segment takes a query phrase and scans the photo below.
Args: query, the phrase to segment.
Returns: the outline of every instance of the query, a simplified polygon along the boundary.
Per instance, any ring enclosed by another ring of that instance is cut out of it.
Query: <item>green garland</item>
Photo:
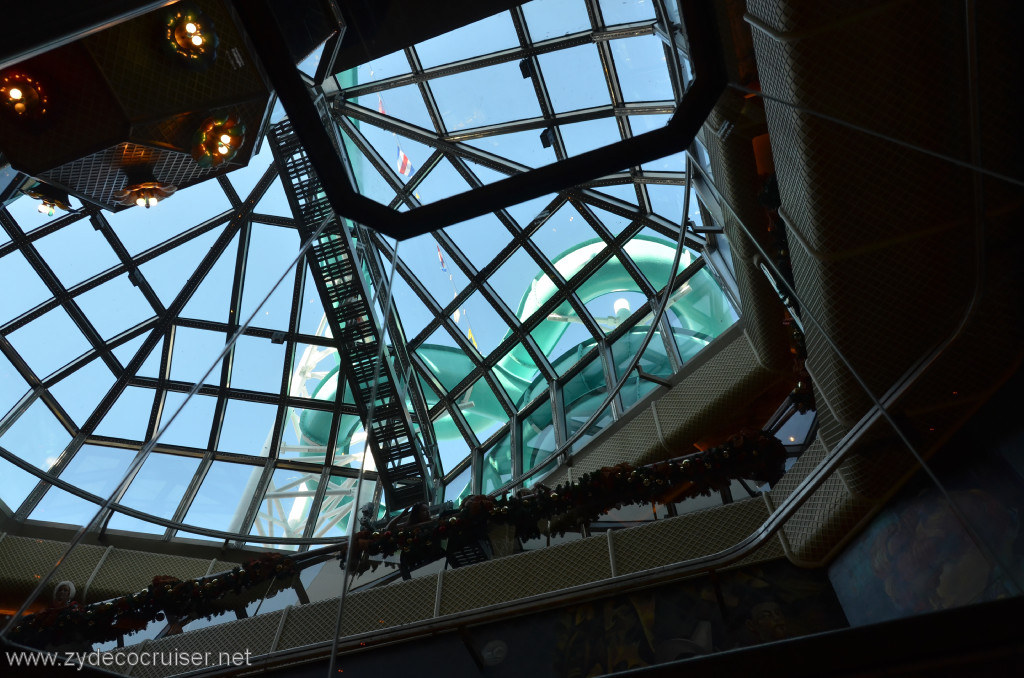
[[[489,526],[511,525],[522,540],[538,537],[544,532],[563,532],[594,521],[608,511],[628,505],[675,501],[707,494],[728,487],[732,479],[745,478],[774,483],[782,475],[786,452],[782,443],[764,431],[736,434],[723,445],[683,457],[639,467],[626,463],[581,475],[579,479],[552,489],[538,485],[517,495],[494,498],[484,495],[469,496],[455,513],[399,529],[357,532],[354,541],[353,562],[358,573],[378,565],[381,558],[400,553],[403,563],[414,567],[431,562],[487,537]],[[290,585],[290,578],[300,570],[291,556],[269,552],[223,574],[184,581],[168,576],[156,576],[146,590],[84,607],[74,603],[27,616],[16,626],[11,639],[33,647],[59,647],[71,644],[100,643],[145,629],[151,621],[162,621],[165,616],[193,619],[221,614],[249,601],[256,586],[273,581],[267,597]],[[347,557],[343,547],[339,558]]]
[[[561,533],[583,524],[591,523],[609,510],[627,505],[657,503],[665,500],[678,501],[728,487],[732,479],[745,478],[773,482],[782,476],[786,452],[782,443],[766,432],[756,431],[733,436],[723,445],[680,458],[637,467],[625,463],[581,475],[577,481],[551,489],[539,485],[518,495],[495,498],[484,495],[469,496],[455,514],[403,528],[380,531],[361,531],[355,535],[353,559],[357,573],[376,566],[374,560],[400,553],[403,561],[412,568],[436,560],[486,537],[488,528],[494,524],[514,526],[517,536],[524,540],[541,536],[541,525],[548,523],[550,531]]]
[[[274,582],[266,595],[271,596],[290,585],[289,579],[299,571],[291,557],[275,553],[268,553],[250,560],[229,572],[214,576],[184,581],[168,576],[156,576],[147,589],[111,600],[83,606],[75,603],[63,608],[52,608],[23,618],[11,634],[11,640],[33,647],[57,647],[73,644],[92,644],[105,642],[145,629],[151,621],[162,621],[165,616],[194,618],[218,615],[250,601],[243,599],[232,600],[232,605],[223,605],[223,599],[231,594],[240,595],[264,583]]]

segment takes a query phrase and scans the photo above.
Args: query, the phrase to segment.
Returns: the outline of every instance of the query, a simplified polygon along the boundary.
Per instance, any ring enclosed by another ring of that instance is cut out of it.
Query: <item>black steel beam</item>
[[[357,193],[299,73],[287,58],[288,49],[264,0],[233,1],[247,31],[260,39],[255,41],[256,50],[275,87],[294,128],[320,178],[328,200],[337,214],[354,220],[396,239],[406,239],[576,185],[687,149],[726,85],[726,73],[722,59],[712,3],[705,0],[682,0],[680,4],[691,47],[695,78],[668,124],[662,128],[591,151],[402,213],[389,209]]]

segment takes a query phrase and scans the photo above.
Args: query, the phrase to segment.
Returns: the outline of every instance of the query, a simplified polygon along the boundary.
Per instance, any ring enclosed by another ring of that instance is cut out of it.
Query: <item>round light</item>
[[[40,203],[37,208],[37,211],[44,214],[48,212],[48,206],[44,203]]]
[[[140,197],[136,199],[136,205],[140,207],[148,207],[146,198],[142,197]]]
[[[23,95],[22,91],[17,88],[11,88],[9,91],[9,95],[10,99],[14,100],[18,100],[22,99]]]
[[[190,22],[185,25],[185,31],[189,34],[191,34],[196,33],[197,29],[196,25]]]
[[[220,137],[220,141],[225,145],[230,145],[230,144],[232,140],[230,135],[226,134],[222,134]]]
[[[220,144],[217,149],[219,154],[224,155],[228,153],[230,149],[225,145],[224,144]]]
[[[198,46],[203,45],[204,40],[201,36],[197,34],[192,36],[191,41],[193,45]]]
[[[146,198],[146,207],[148,208],[152,206],[155,206],[158,202],[158,198],[154,196],[153,196]]]

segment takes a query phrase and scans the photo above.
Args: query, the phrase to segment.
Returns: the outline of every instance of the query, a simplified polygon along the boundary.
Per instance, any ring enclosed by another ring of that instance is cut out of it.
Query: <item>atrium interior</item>
[[[255,667],[285,676],[408,671],[437,661],[436,675],[604,675],[824,632],[851,633],[903,618],[1019,598],[1024,577],[1024,433],[1012,415],[1024,346],[1020,223],[1024,223],[1024,104],[1007,85],[1024,77],[1024,55],[1010,28],[1024,10],[1010,1],[562,0],[451,2],[443,16],[415,2],[128,0],[92,10],[54,1],[56,22],[4,47],[0,84],[0,634],[7,648],[97,652],[83,670],[142,676],[240,674]],[[145,652],[215,652],[192,663],[139,662]],[[971,662],[980,643],[947,650]],[[994,631],[993,670],[1006,658]]]

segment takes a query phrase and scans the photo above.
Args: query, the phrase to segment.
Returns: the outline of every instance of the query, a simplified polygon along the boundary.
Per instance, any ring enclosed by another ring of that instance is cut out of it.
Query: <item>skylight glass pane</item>
[[[152,332],[143,332],[143,333],[127,341],[112,349],[113,356],[124,366],[127,366],[136,356],[142,345]],[[158,350],[162,344],[158,341],[156,345]]]
[[[214,530],[237,531],[243,518],[257,481],[262,470],[262,466],[249,466],[220,461],[213,461],[184,519],[185,523]]]
[[[453,319],[458,318],[457,326],[483,355],[489,354],[508,334],[509,328],[491,305],[484,298],[477,290],[453,315]]]
[[[509,12],[501,12],[415,45],[415,49],[424,68],[435,66],[513,47],[518,45],[518,39]]]
[[[149,209],[133,207],[114,213],[104,213],[119,238],[132,255],[165,241],[192,226],[231,210],[231,205],[217,181],[209,180],[177,192],[170,198]]]
[[[573,252],[583,243],[593,241],[599,237],[595,231],[579,212],[575,206],[570,203],[566,203],[531,235],[531,240],[538,245],[549,261],[556,262],[567,257],[571,257]],[[601,250],[594,249],[593,256]],[[566,268],[574,273],[573,268]]]
[[[393,134],[375,126],[365,124],[360,127],[360,131],[366,140],[379,155],[384,165],[390,167],[394,176],[398,178],[402,183],[408,183],[409,179],[421,169],[431,153],[431,149],[427,146],[409,138]],[[404,168],[399,161],[399,147],[408,159],[410,167]],[[375,171],[367,160],[362,166],[366,172]]]
[[[4,416],[29,390],[28,385],[3,353],[0,353],[0,417]]]
[[[223,231],[224,227],[217,227],[141,265],[140,270],[153,289],[164,306],[169,306],[183,287],[185,283]]]
[[[473,467],[467,467],[464,471],[457,476],[453,481],[446,486],[444,496],[446,501],[452,501],[455,507],[459,506],[464,499],[471,494],[472,487],[471,482]]]
[[[551,456],[556,449],[557,445],[550,404],[545,403],[531,413],[522,420],[522,467],[524,472],[532,469]]]
[[[79,426],[83,425],[115,382],[115,377],[103,360],[97,357],[50,388],[51,393]]]
[[[224,348],[226,341],[226,334],[183,327],[176,328],[171,361],[170,377],[174,380],[192,383],[201,381],[214,384],[219,383],[221,375],[220,362],[217,357]],[[217,364],[204,379],[203,376],[216,360]]]
[[[43,281],[39,278],[21,253],[16,251],[8,254],[0,260],[0,289],[9,290],[17,289],[19,294],[0,294],[0,323],[5,323],[52,297]]]
[[[600,7],[606,25],[610,25],[652,19],[656,16],[652,0],[600,0]]]
[[[295,458],[315,463],[324,463],[327,443],[330,438],[330,431],[333,415],[331,411],[308,409],[289,407],[282,431],[279,458]]]
[[[300,244],[297,233],[294,229],[255,224],[252,229],[239,322],[244,322],[255,311],[252,326],[284,330],[288,328],[294,282],[294,276],[288,273],[278,285],[281,275],[295,270],[291,265],[299,250]],[[261,303],[269,291],[270,295],[266,302]]]
[[[171,518],[176,510],[200,463],[199,459],[156,453],[152,453],[145,461],[120,502],[123,505],[166,519]],[[126,530],[147,533],[164,533],[164,527],[115,512],[109,523],[109,528],[113,530]]]
[[[458,348],[446,329],[442,327],[435,331],[416,351],[428,369],[438,378],[445,389],[449,390],[458,384],[472,371],[474,364],[471,358]]]
[[[103,339],[107,340],[123,331],[132,327],[145,320],[154,316],[154,310],[139,289],[130,282],[127,273],[101,285],[75,298],[76,302]]]
[[[88,350],[91,346],[63,308],[57,307],[23,327],[7,336],[10,342],[37,376],[44,377]]]
[[[471,386],[458,397],[456,404],[480,441],[485,441],[496,431],[507,422],[509,418],[502,408],[498,398],[482,376],[474,382]]]
[[[531,39],[535,42],[587,30],[591,27],[584,0],[536,0],[522,5],[522,10],[525,16]]]
[[[135,455],[135,451],[94,445],[83,445],[60,475],[61,479],[81,489],[106,499],[117,486]],[[81,525],[91,520],[100,507],[96,504],[55,487],[51,487],[29,517],[35,520]]]
[[[545,320],[530,333],[549,359],[559,375],[565,374],[574,365],[595,345],[594,339],[586,328],[581,323],[568,320]],[[567,303],[562,307],[556,310],[556,315],[565,318],[576,317]]]
[[[88,220],[82,219],[34,242],[35,248],[54,272],[65,288],[72,286],[118,264],[119,260],[101,233],[93,228]]]
[[[617,378],[621,378],[630,362],[637,353],[650,327],[650,316],[643,321],[639,322],[624,335],[615,341],[612,346],[612,354]],[[660,330],[657,330],[637,366],[646,373],[662,377],[669,377],[672,373],[672,367],[667,354],[664,341]],[[624,407],[628,408],[637,402],[648,393],[658,387],[654,382],[640,378],[634,369],[619,393]]]
[[[594,120],[559,126],[567,154],[571,156],[577,155],[618,142],[622,139],[615,117],[607,117]]]
[[[604,375],[603,366],[600,356],[595,356],[586,366],[563,386],[563,398],[566,416],[567,435],[574,435],[602,404],[606,397],[608,390]],[[611,408],[607,407],[581,438],[573,446],[573,451],[578,450],[612,421]]]
[[[270,143],[264,138],[258,153],[251,158],[247,166],[231,171],[227,176],[236,192],[243,201],[247,199],[273,161],[273,157]]]
[[[656,35],[647,35],[609,41],[622,93],[625,102],[672,100],[674,96],[672,90],[663,42]]]
[[[433,421],[435,436],[438,442],[438,446],[443,472],[447,473],[466,457],[469,453],[470,449],[462,435],[457,428],[453,416],[446,412]]]
[[[283,185],[280,175],[273,180],[267,190],[256,205],[255,213],[260,214],[289,217],[293,216]]]
[[[347,533],[349,522],[352,518],[356,500],[356,490],[357,480],[345,477],[332,476],[320,506],[314,528],[313,536],[318,538],[343,536]],[[363,481],[358,500],[360,504],[364,504],[372,499],[374,488],[374,483],[370,481]]]
[[[319,482],[319,475],[284,469],[276,469],[273,474],[271,481],[262,501],[250,533],[255,535],[279,537],[284,536],[301,536],[312,506],[313,501]]]
[[[676,342],[684,361],[688,360],[707,344],[735,322],[738,317],[725,295],[707,269],[700,269],[687,281],[676,288],[670,298],[669,307],[666,313],[674,332]]]
[[[557,158],[553,147],[544,147],[540,138],[541,130],[525,130],[527,131],[505,133],[464,140],[464,143],[475,148],[498,155],[528,167],[538,167],[555,162]]]
[[[331,332],[324,316],[324,309],[311,271],[308,265],[303,264],[305,275],[305,279],[302,296],[298,331],[305,334],[325,336]]]
[[[403,50],[399,50],[375,59],[358,67],[354,83],[345,79],[350,77],[347,71],[338,75],[338,82],[340,87],[348,87],[354,84],[363,83],[384,79],[409,73],[411,68]]]
[[[606,80],[596,45],[586,44],[550,53],[540,54],[538,58],[552,104],[556,112],[563,112],[610,104],[611,102]]]
[[[543,289],[538,291],[536,281],[538,277],[548,280],[541,273],[540,266],[524,248],[517,248],[512,254],[491,276],[489,281],[493,290],[517,316],[522,320],[540,304],[548,298],[543,296]]]
[[[240,336],[235,343],[230,385],[231,387],[273,393],[279,392],[281,387],[285,353],[284,343],[274,344],[270,339],[248,336]]]
[[[290,395],[300,397],[335,402],[340,368],[340,362],[337,349],[316,345],[296,344],[291,371]]]
[[[437,201],[469,190],[469,185],[446,158],[442,158],[416,188],[415,194],[420,202],[425,204]]]
[[[168,392],[166,396],[160,427],[167,426],[159,438],[160,444],[179,445],[203,449],[208,448],[214,413],[217,398],[195,394],[186,401],[186,393]]]
[[[181,313],[182,317],[228,322],[229,316],[231,293],[239,236],[235,235],[194,292]]]
[[[36,477],[4,459],[0,459],[0,498],[12,513],[16,511],[22,502],[35,487],[38,482]]]
[[[385,115],[416,126],[428,131],[434,131],[435,128],[417,85],[406,85],[399,87],[390,88],[381,92],[359,95],[354,100],[359,106],[379,113],[382,107]],[[365,135],[368,128],[375,127],[371,123],[352,121]]]
[[[511,456],[511,445],[509,436],[507,433],[496,442],[494,446],[485,453],[483,463],[481,480],[482,480],[481,488],[483,493],[491,493],[512,479]]]
[[[401,275],[395,275],[392,286],[392,292],[394,307],[398,310],[403,328],[407,338],[411,339],[420,333],[425,326],[433,319],[433,315],[427,308]]]
[[[27,410],[22,413],[0,438],[0,444],[9,451],[44,471],[49,469],[57,460],[59,456],[71,440],[71,436],[53,415],[41,399],[37,399]]]
[[[125,388],[96,428],[95,434],[138,441],[144,440],[153,403],[155,390],[133,387],[129,386]]]
[[[346,151],[352,166],[355,181],[360,194],[382,204],[389,204],[396,196],[395,190],[387,183],[373,164],[354,143],[349,135],[342,130],[342,136]],[[386,166],[388,162],[386,158],[383,162]],[[373,128],[367,125],[368,130]]]
[[[366,433],[359,418],[354,415],[343,415],[340,423],[334,456],[332,462],[334,466],[353,468],[361,468],[365,464],[365,469],[369,471],[376,471],[375,461],[366,443]]]
[[[541,111],[530,79],[523,79],[517,62],[509,62],[431,80],[430,85],[447,128],[454,131],[539,116]]]
[[[268,456],[277,410],[276,405],[231,399],[227,401],[217,449],[228,452],[258,456]]]
[[[448,227],[445,231],[466,255],[478,270],[484,268],[511,240],[511,235],[506,227],[492,214],[488,214]]]

